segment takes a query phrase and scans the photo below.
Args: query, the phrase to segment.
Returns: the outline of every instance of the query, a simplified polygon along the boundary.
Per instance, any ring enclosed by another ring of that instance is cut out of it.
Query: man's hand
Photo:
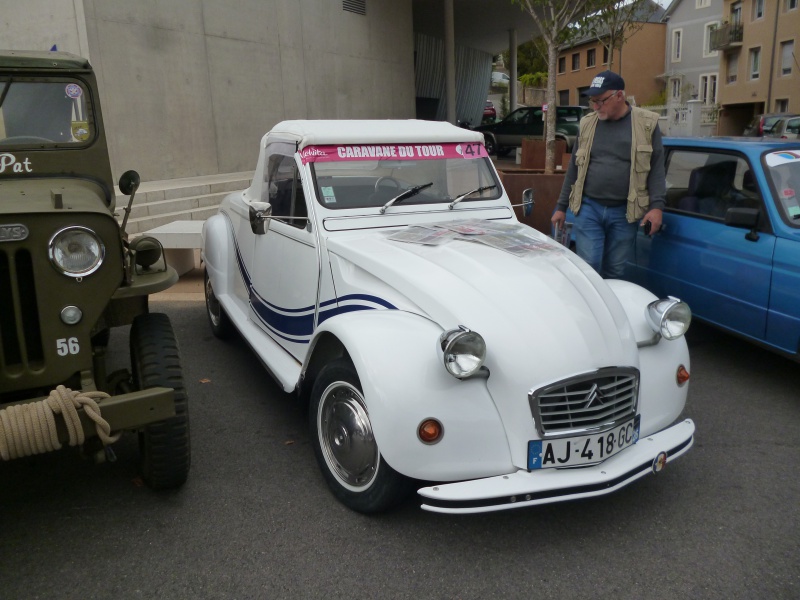
[[[566,211],[556,210],[551,218],[551,222],[553,226],[559,229],[563,229],[566,218]]]
[[[650,230],[648,234],[651,236],[656,234],[661,229],[663,213],[661,209],[652,209],[645,214],[640,224],[641,227],[645,227],[648,222],[650,223]]]

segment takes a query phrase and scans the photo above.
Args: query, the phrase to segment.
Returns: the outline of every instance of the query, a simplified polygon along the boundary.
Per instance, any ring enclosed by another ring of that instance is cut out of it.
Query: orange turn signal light
[[[443,426],[437,419],[430,418],[421,422],[418,428],[418,436],[421,441],[427,444],[434,444],[441,440],[443,436]]]
[[[680,365],[677,371],[676,375],[676,379],[679,386],[683,385],[690,379],[690,375],[688,371],[684,365]]]

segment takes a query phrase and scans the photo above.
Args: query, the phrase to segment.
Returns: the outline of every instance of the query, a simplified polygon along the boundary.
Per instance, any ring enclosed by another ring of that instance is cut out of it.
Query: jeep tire
[[[140,315],[135,318],[131,327],[130,346],[133,388],[139,390],[160,386],[175,389],[175,416],[143,427],[139,433],[142,477],[147,485],[154,489],[164,489],[178,487],[186,481],[190,465],[190,447],[188,398],[184,385],[177,342],[169,318],[164,314],[153,313]]]

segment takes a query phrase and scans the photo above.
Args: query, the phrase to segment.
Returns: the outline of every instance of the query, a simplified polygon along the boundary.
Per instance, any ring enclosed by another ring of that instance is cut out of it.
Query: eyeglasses
[[[590,99],[588,102],[596,108],[598,108],[605,104],[609,100],[613,97],[617,95],[617,91],[614,91],[603,99],[599,100]]]

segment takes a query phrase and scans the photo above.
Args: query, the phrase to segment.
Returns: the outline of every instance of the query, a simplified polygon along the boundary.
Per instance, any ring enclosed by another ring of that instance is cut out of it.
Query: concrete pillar
[[[516,29],[509,29],[509,69],[510,73],[509,92],[509,113],[517,108],[517,96],[518,92],[517,87],[517,82],[518,78],[517,71],[517,34]]]
[[[445,92],[447,121],[455,125],[457,118],[456,111],[456,93],[455,70],[454,11],[454,0],[444,0],[444,23],[445,27],[444,36],[445,80]]]

